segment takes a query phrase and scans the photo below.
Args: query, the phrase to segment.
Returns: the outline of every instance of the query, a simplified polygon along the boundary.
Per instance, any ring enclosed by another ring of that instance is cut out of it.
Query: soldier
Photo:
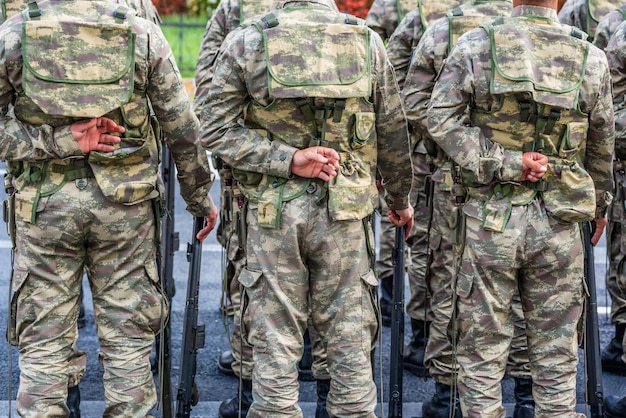
[[[579,327],[582,318],[584,298],[583,257],[580,222],[594,221],[596,229],[591,242],[597,244],[606,223],[605,212],[612,198],[613,183],[611,172],[614,137],[614,119],[611,102],[610,74],[604,53],[585,41],[582,31],[557,23],[557,0],[516,0],[511,17],[500,17],[464,34],[453,47],[434,86],[427,113],[427,125],[430,135],[459,168],[450,173],[455,198],[464,203],[456,218],[461,242],[453,283],[456,321],[452,323],[452,338],[457,340],[458,377],[463,417],[504,417],[500,386],[513,333],[511,309],[513,296],[518,288],[525,318],[536,416],[583,417],[575,412]]]
[[[626,159],[626,149],[621,141],[616,141],[615,152],[614,172],[616,180],[616,197],[609,213],[610,220],[607,235],[608,242],[607,247],[610,252],[610,273],[607,278],[607,288],[611,296],[612,304],[611,320],[615,323],[616,335],[602,352],[601,356],[603,369],[624,374],[626,373],[626,359],[624,331],[626,324],[626,313],[626,296],[624,292],[626,281],[626,274],[623,269],[623,263],[625,251],[622,246],[623,241],[624,203],[625,170],[624,163]],[[624,99],[626,95],[626,55],[623,49],[626,44],[626,23],[621,23],[615,30],[606,47],[605,51],[611,72],[613,83],[612,87],[615,116],[616,138],[624,138],[626,134],[626,109],[624,105]],[[607,397],[604,404],[605,415],[610,418],[626,416],[626,398],[620,399],[613,397]]]
[[[607,232],[607,246],[609,254],[609,266],[606,281],[606,287],[611,299],[611,321],[615,326],[615,335],[601,353],[601,361],[603,370],[619,374],[626,375],[626,293],[622,284],[626,273],[623,269],[623,263],[626,252],[623,242],[623,234],[626,229],[626,214],[624,210],[625,189],[626,157],[626,151],[619,146],[620,141],[616,141],[616,154],[614,158],[614,176],[616,183],[616,196],[609,210]],[[613,69],[614,81],[613,89],[614,101],[614,110],[616,114],[616,138],[623,138],[626,133],[626,121],[620,116],[623,111],[624,88],[623,63],[618,61],[621,57],[621,52],[616,55],[614,46],[609,61],[619,63],[619,67]],[[593,44],[605,51],[611,38],[626,17],[626,4],[607,15],[598,23]],[[626,408],[621,410],[626,414]]]
[[[87,275],[93,296],[95,324],[98,330],[106,399],[105,416],[145,417],[157,402],[149,358],[156,335],[165,322],[168,312],[167,300],[160,286],[157,261],[161,185],[158,176],[159,146],[151,124],[150,107],[164,132],[178,170],[182,194],[192,215],[206,217],[207,224],[197,238],[204,240],[217,221],[217,208],[208,194],[213,181],[204,151],[197,141],[198,125],[169,46],[160,29],[125,6],[104,2],[61,1],[29,4],[29,12],[13,16],[1,28],[0,99],[3,109],[0,159],[23,165],[14,180],[16,255],[12,286],[11,321],[8,331],[9,342],[19,347],[20,373],[17,407],[20,416],[68,416],[67,387],[77,386],[86,364],[85,353],[74,350],[83,270]],[[12,105],[14,116],[7,112]],[[73,36],[79,30],[84,36]]]
[[[217,238],[226,251],[226,266],[224,274],[224,285],[231,303],[234,316],[234,325],[230,340],[231,349],[222,353],[218,360],[218,369],[226,374],[236,374],[240,379],[241,397],[235,396],[221,403],[218,411],[220,418],[238,418],[241,404],[241,416],[245,417],[252,402],[252,372],[253,368],[252,349],[246,342],[241,333],[240,296],[240,284],[237,278],[245,262],[244,246],[241,237],[245,227],[245,213],[244,200],[232,175],[231,167],[219,158],[214,158],[220,177],[220,220],[217,230]],[[207,93],[213,77],[213,67],[220,47],[225,37],[231,32],[239,27],[244,20],[268,11],[276,1],[272,0],[259,1],[221,0],[207,24],[196,66],[195,77],[196,90],[194,106],[199,114],[205,103]],[[316,364],[315,371],[316,379],[311,376],[312,358],[312,344],[307,330],[305,336],[305,349],[300,364],[299,377],[303,380],[317,380],[319,407],[318,414],[325,414],[324,400],[329,388],[329,378],[323,370],[318,371],[322,366]],[[318,359],[323,356],[317,355]]]
[[[594,41],[595,32],[599,22],[609,13],[619,8],[622,4],[622,0],[561,0],[559,4],[558,18],[561,23],[570,25],[579,28],[587,34],[590,42]]]
[[[406,306],[406,312],[410,316],[412,336],[403,353],[403,367],[419,376],[427,376],[427,371],[424,367],[424,351],[429,333],[429,328],[432,317],[425,280],[428,254],[428,242],[427,237],[430,217],[429,192],[431,165],[420,137],[410,130],[411,153],[413,165],[413,185],[411,201],[415,209],[414,229],[408,240],[410,259],[408,266],[408,278],[410,290],[410,298]],[[376,31],[384,40],[388,39],[387,52],[394,69],[398,86],[402,89],[413,50],[419,41],[427,25],[441,17],[459,3],[459,0],[376,0],[366,18],[367,25]],[[389,325],[391,317],[392,278],[393,274],[392,249],[394,245],[395,227],[385,214],[386,207],[382,193],[378,202],[381,215],[381,224],[379,241],[380,255],[376,263],[376,272],[380,281],[381,292],[380,307],[384,325]]]
[[[434,319],[430,327],[431,331],[426,349],[426,363],[429,367],[430,374],[436,382],[436,392],[431,400],[423,404],[423,415],[429,417],[448,417],[452,406],[457,417],[461,416],[460,408],[450,404],[458,365],[455,360],[453,348],[448,339],[447,329],[452,313],[452,291],[449,279],[454,276],[454,262],[455,212],[460,209],[455,203],[455,198],[452,193],[452,165],[446,155],[437,155],[438,150],[428,135],[426,124],[426,111],[435,81],[453,44],[463,33],[497,17],[510,15],[512,7],[511,1],[475,1],[457,6],[445,17],[438,20],[427,28],[414,52],[402,94],[408,119],[417,135],[421,137],[432,156],[436,169],[433,174],[432,219],[430,233],[430,263],[427,279]],[[515,379],[514,397],[515,401],[514,418],[534,417],[534,404],[526,344],[525,327],[518,293],[513,301],[515,332],[507,364],[507,374]],[[404,20],[410,19],[411,12]]]
[[[326,351],[331,382],[327,402],[328,415],[375,417],[376,389],[372,374],[371,355],[379,329],[373,296],[378,282],[369,262],[374,253],[371,219],[377,191],[375,184],[377,170],[384,180],[391,221],[410,232],[414,215],[409,203],[411,172],[406,124],[396,84],[382,41],[362,20],[334,11],[334,4],[329,0],[287,1],[277,10],[251,23],[248,27],[231,33],[222,46],[201,116],[202,140],[206,147],[230,165],[248,204],[247,219],[246,264],[240,275],[247,314],[251,320],[248,338],[254,353],[253,390],[254,400],[247,417],[303,417],[298,402],[297,363],[302,353],[302,337],[309,315]]]

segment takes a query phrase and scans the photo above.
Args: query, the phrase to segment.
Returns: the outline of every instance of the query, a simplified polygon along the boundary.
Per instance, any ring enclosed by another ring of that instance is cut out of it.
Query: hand
[[[405,240],[408,239],[414,223],[414,210],[410,205],[407,209],[399,210],[394,210],[388,207],[388,216],[391,222],[398,227],[405,226]]]
[[[296,151],[291,162],[291,173],[306,178],[319,178],[328,182],[332,177],[336,176],[339,168],[339,155],[334,149],[317,146]]]
[[[80,149],[85,154],[91,151],[108,152],[115,151],[115,146],[106,144],[117,144],[122,140],[118,137],[110,133],[123,133],[126,129],[122,126],[118,125],[111,119],[101,117],[73,123],[69,128]]]
[[[591,238],[591,242],[592,246],[596,246],[600,239],[608,222],[608,220],[605,216],[604,218],[595,219],[593,222],[595,223],[595,227],[593,232],[594,232]]]
[[[537,152],[525,152],[522,156],[522,180],[528,180],[532,182],[536,182],[543,177],[546,171],[547,171],[548,159],[546,156]]]
[[[196,236],[196,237],[201,243],[207,238],[210,233],[215,227],[217,223],[218,213],[218,208],[213,202],[210,196],[208,197],[211,201],[211,212],[205,216],[205,224],[204,228],[199,231]]]

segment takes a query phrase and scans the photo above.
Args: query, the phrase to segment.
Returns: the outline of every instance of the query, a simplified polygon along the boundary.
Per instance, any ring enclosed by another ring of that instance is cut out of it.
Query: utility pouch
[[[440,184],[440,191],[445,192],[451,192],[454,184],[454,177],[452,173],[452,165],[449,161],[440,167],[441,172],[442,180]]]
[[[377,194],[375,183],[367,171],[357,163],[349,160],[341,164],[337,176],[333,178],[329,184],[329,193],[328,208],[330,217],[333,221],[352,220],[360,220],[371,214],[374,210],[371,196]]]
[[[512,189],[510,185],[501,185],[499,184],[494,187],[493,195],[485,203],[483,207],[482,222],[483,220],[483,228],[488,231],[499,232],[503,232],[510,217],[512,206],[510,196],[510,192]]]
[[[576,163],[570,163],[561,165],[555,164],[548,164],[548,171],[545,177],[549,182],[549,186],[546,191],[542,192],[542,196],[546,209],[550,215],[560,222],[571,223],[575,223],[593,220],[596,208],[595,188],[591,176],[581,167]]]
[[[268,178],[268,186],[260,195],[258,199],[258,223],[260,227],[275,229],[280,228],[280,218],[284,185],[287,179]]]

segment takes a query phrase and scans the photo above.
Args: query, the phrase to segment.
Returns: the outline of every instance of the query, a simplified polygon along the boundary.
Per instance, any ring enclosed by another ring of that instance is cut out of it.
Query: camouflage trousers
[[[622,199],[614,199],[609,212],[609,221],[606,232],[607,240],[607,248],[609,259],[609,268],[606,280],[606,287],[611,299],[611,323],[626,323],[626,235],[624,234],[626,221],[626,216]],[[626,349],[626,335],[622,344]],[[626,359],[626,350],[624,353]]]
[[[377,280],[369,265],[373,247],[366,245],[373,242],[373,234],[369,221],[351,221],[331,222],[325,203],[316,204],[317,197],[313,192],[305,194],[282,205],[280,229],[261,228],[258,224],[258,205],[250,203],[248,213],[247,265],[238,278],[245,287],[244,301],[251,328],[246,332],[254,354],[253,391],[254,401],[247,418],[303,417],[298,403],[298,377],[297,364],[303,353],[303,333],[310,320],[325,350],[331,383],[326,407],[331,416],[374,418],[377,400],[371,361],[371,353],[375,345],[379,322],[374,297]]]
[[[425,352],[425,362],[430,374],[436,382],[451,386],[458,370],[458,365],[456,361],[452,342],[449,338],[449,328],[453,312],[452,304],[453,296],[452,281],[455,274],[456,261],[455,252],[459,247],[453,244],[453,239],[457,231],[457,215],[461,208],[457,208],[454,203],[454,198],[446,188],[442,189],[442,183],[436,181],[433,197],[433,219],[431,227],[429,243],[431,254],[431,260],[427,284],[431,299],[433,318],[430,328],[430,334]],[[524,320],[519,293],[516,287],[512,301],[512,318],[514,326],[514,332],[508,357],[506,373],[511,377],[530,379],[530,373]]]
[[[93,178],[69,181],[54,194],[39,200],[35,221],[30,223],[30,210],[23,213],[16,210],[17,250],[11,307],[15,326],[10,331],[15,337],[19,350],[20,383],[17,398],[17,411],[21,417],[63,417],[69,414],[66,404],[67,387],[78,384],[86,365],[85,353],[75,350],[82,277],[86,272],[93,296],[94,316],[100,343],[100,356],[104,369],[105,409],[103,417],[145,417],[156,404],[156,394],[149,359],[155,336],[166,317],[168,306],[160,286],[156,260],[155,217],[151,201],[129,206],[112,203],[104,198]],[[16,196],[16,207],[32,205],[37,185],[23,187]]]
[[[237,233],[237,229],[233,223],[237,221],[236,217],[231,218],[223,216],[220,221],[222,228],[226,251],[226,268],[224,274],[224,284],[233,308],[233,326],[230,338],[230,346],[234,361],[231,366],[235,375],[246,380],[252,380],[252,374],[254,366],[253,359],[253,350],[242,333],[242,329],[249,329],[250,318],[247,314],[242,317],[242,286],[239,280],[239,275],[246,262],[244,245],[240,245],[240,238]],[[311,369],[314,377],[320,379],[329,379],[325,358],[325,352],[317,333],[312,325],[308,328],[312,343],[313,363]],[[239,204],[235,200],[232,205]],[[241,208],[241,214],[246,210]],[[223,195],[223,199],[228,197]]]
[[[504,232],[491,232],[482,227],[482,204],[471,199],[463,206],[466,216],[465,245],[455,286],[458,306],[457,332],[458,338],[459,387],[463,416],[468,418],[485,417],[504,417],[500,381],[504,375],[509,348],[514,334],[513,326],[512,301],[517,289],[519,289],[526,325],[536,418],[552,417],[567,418],[584,416],[575,412],[579,328],[584,308],[583,263],[583,249],[579,224],[560,224],[548,216],[540,198],[535,198],[528,205],[513,207]]]
[[[430,209],[427,205],[427,198],[425,189],[427,179],[430,175],[431,170],[426,154],[412,153],[413,171],[413,184],[411,198],[411,203],[414,208],[414,225],[405,246],[408,250],[408,258],[405,262],[409,283],[410,297],[406,304],[406,313],[413,319],[425,321],[431,321],[431,315],[425,278],[428,253],[428,225],[430,217]],[[380,200],[380,211],[381,215],[379,243],[379,256],[376,262],[376,273],[378,278],[391,280],[393,275],[393,269],[392,250],[395,245],[395,232],[396,228],[387,216],[387,206],[381,195]]]

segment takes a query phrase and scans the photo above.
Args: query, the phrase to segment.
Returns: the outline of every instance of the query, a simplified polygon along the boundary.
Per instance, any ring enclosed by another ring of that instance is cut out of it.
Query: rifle
[[[404,314],[403,299],[405,270],[404,265],[404,239],[405,231],[404,227],[396,227],[395,244],[392,254],[394,269],[392,299],[391,328],[390,371],[389,418],[395,418],[402,417],[402,391],[403,369],[404,331]]]
[[[585,358],[586,390],[587,401],[591,410],[591,418],[600,418],[604,417],[603,410],[604,396],[603,392],[600,350],[599,324],[598,320],[594,252],[591,242],[593,227],[590,222],[584,222],[582,226],[583,231],[584,253],[584,276],[587,286],[589,294],[586,306],[585,347]]]
[[[196,239],[197,233],[203,228],[205,219],[201,217],[194,217],[193,233],[191,237],[192,243],[187,245],[187,259],[190,264],[189,270],[183,329],[183,336],[181,350],[181,362],[177,400],[176,418],[189,417],[192,406],[197,404],[199,399],[197,387],[195,382],[197,350],[204,347],[205,339],[205,324],[198,324],[199,303],[198,299],[200,280],[202,243]]]
[[[173,276],[174,252],[179,248],[179,234],[175,231],[174,216],[175,188],[175,168],[174,161],[165,143],[162,150],[161,173],[165,188],[165,210],[162,217],[162,234],[161,239],[162,247],[160,273],[162,287],[170,302],[170,306],[175,293],[175,282]],[[172,402],[171,373],[171,328],[169,320],[156,340],[156,351],[159,362],[158,366],[159,372],[160,403],[163,418],[173,418]]]

